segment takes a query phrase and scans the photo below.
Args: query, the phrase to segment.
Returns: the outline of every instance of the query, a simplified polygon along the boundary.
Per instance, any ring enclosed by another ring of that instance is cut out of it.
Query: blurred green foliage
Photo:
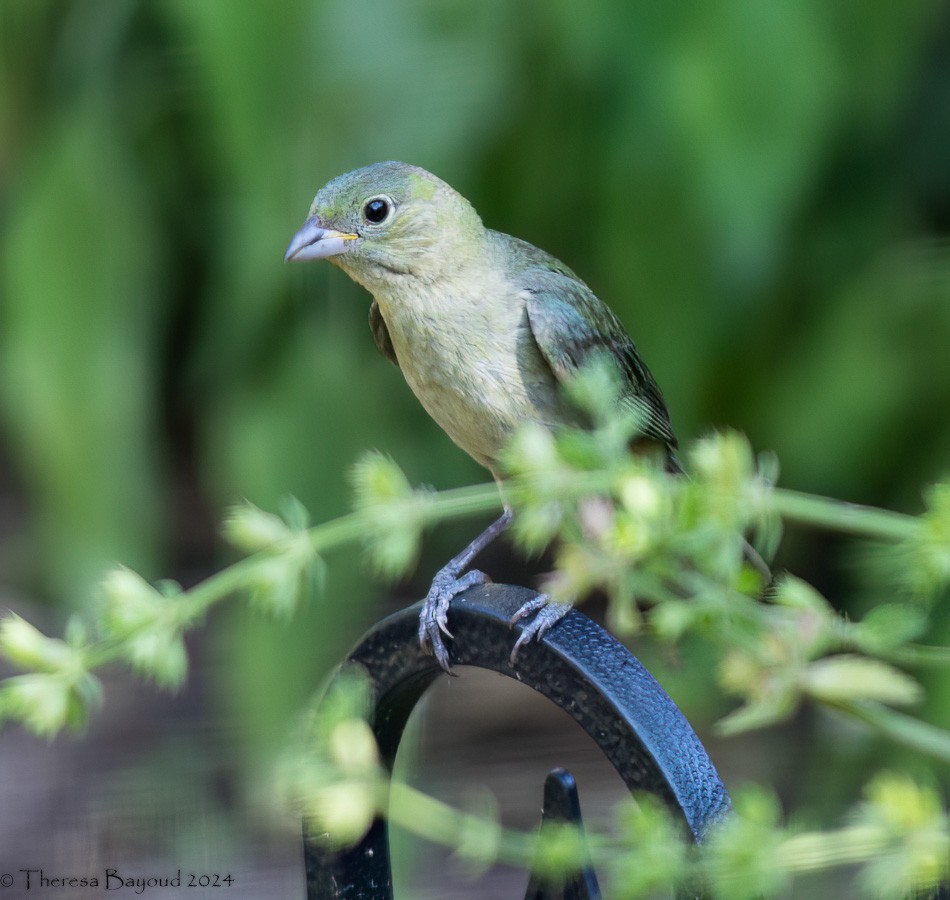
[[[105,568],[120,560],[149,578],[174,573],[189,583],[216,564],[215,526],[225,505],[243,496],[267,510],[291,492],[322,522],[346,506],[345,470],[364,447],[379,447],[401,462],[411,481],[447,486],[485,477],[431,424],[393,368],[377,354],[365,324],[368,297],[329,266],[286,268],[281,255],[317,188],[336,174],[380,159],[399,158],[432,169],[470,198],[490,226],[519,235],[561,257],[619,312],[663,387],[681,438],[729,424],[780,455],[787,486],[917,512],[922,486],[946,471],[950,448],[950,83],[950,13],[939,1],[703,0],[667,4],[621,0],[386,0],[199,0],[4,0],[0,5],[0,461],[9,471],[0,481],[0,577],[66,608],[82,607]],[[216,631],[220,645],[222,687],[253,734],[274,741],[289,710],[377,612],[374,589],[355,556],[332,567],[328,595],[342,601],[303,611],[292,627],[238,616]],[[793,534],[783,558],[793,570],[848,599],[820,540]],[[456,532],[428,540],[423,573],[453,549]]]

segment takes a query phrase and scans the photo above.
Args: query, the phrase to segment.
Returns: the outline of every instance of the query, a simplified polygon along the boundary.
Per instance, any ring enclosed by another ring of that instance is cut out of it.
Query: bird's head
[[[426,278],[437,277],[443,269],[457,268],[467,254],[477,252],[484,229],[478,215],[468,202],[445,182],[423,169],[400,162],[381,162],[344,174],[332,180],[317,193],[304,224],[293,237],[285,256],[286,260],[301,261],[328,257],[356,280],[368,287],[398,275],[413,275]]]

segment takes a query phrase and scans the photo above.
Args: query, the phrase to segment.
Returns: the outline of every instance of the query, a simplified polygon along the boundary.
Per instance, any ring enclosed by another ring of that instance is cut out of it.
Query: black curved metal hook
[[[584,614],[573,610],[540,641],[524,646],[514,666],[508,660],[516,633],[509,625],[510,616],[536,592],[509,585],[486,584],[470,589],[453,600],[448,620],[455,638],[448,643],[452,666],[475,666],[503,673],[543,694],[571,715],[592,737],[631,791],[646,791],[658,796],[670,809],[681,814],[696,841],[702,841],[709,828],[730,810],[730,798],[703,746],[676,705],[630,651]],[[420,647],[417,638],[419,603],[386,618],[370,629],[346,659],[365,668],[375,692],[371,723],[384,761],[391,770],[405,725],[418,699],[442,670]],[[354,900],[382,900],[393,897],[386,822],[379,818],[358,846],[336,853],[312,842],[306,845],[308,897]]]

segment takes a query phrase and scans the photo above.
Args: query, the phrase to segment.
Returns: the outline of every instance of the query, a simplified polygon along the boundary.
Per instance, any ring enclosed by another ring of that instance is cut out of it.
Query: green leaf
[[[291,495],[285,495],[281,500],[279,506],[280,515],[289,528],[293,531],[305,531],[310,525],[310,516],[308,511],[301,501]]]
[[[62,672],[20,675],[9,678],[0,683],[0,721],[11,719],[19,721],[30,731],[38,736],[52,738],[65,728],[78,729],[85,725],[92,706],[101,702],[101,685],[95,677],[83,670],[67,674]]]
[[[716,723],[715,729],[718,734],[725,736],[733,736],[737,734],[773,725],[786,719],[794,709],[795,705],[791,697],[787,696],[773,701],[764,701],[748,703],[725,716]]]
[[[370,508],[391,503],[392,501],[409,499],[412,495],[412,487],[402,470],[390,456],[372,450],[364,455],[351,467],[350,480],[354,490],[354,505],[357,509]]]
[[[925,632],[927,625],[927,614],[917,605],[892,603],[878,606],[869,611],[862,620],[852,627],[860,647],[870,652],[889,650],[916,639]]]
[[[177,689],[184,683],[188,669],[188,658],[183,636],[180,630],[171,626],[150,628],[128,639],[122,650],[123,655],[138,672],[153,679],[160,686],[171,689]]]
[[[906,705],[918,702],[922,698],[923,690],[919,683],[901,671],[882,661],[854,655],[839,655],[825,658],[809,664],[802,676],[802,688],[816,699],[829,702],[872,700],[893,705]]]
[[[512,532],[519,545],[529,552],[539,552],[549,545],[561,527],[565,516],[563,504],[556,501],[533,503],[520,507],[512,523]]]
[[[32,625],[14,613],[9,613],[0,623],[0,652],[13,664],[23,669],[41,672],[54,672],[70,666],[77,658],[76,650],[64,641],[47,637]]]
[[[222,526],[222,532],[225,539],[236,548],[246,553],[253,553],[287,539],[292,533],[286,521],[275,515],[265,512],[250,502],[232,507],[228,512]]]
[[[311,568],[318,559],[308,541],[302,552],[291,545],[285,552],[280,552],[269,558],[258,561],[244,585],[252,605],[278,618],[287,619],[291,618],[304,596],[311,587],[318,587],[320,583],[319,568],[315,578]],[[303,545],[304,536],[298,543]]]

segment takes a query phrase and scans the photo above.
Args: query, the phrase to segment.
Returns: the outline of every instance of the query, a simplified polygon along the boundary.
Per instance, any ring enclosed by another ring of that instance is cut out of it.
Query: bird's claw
[[[474,585],[486,583],[490,580],[486,574],[478,570],[472,570],[460,576],[450,569],[442,569],[434,578],[420,613],[418,634],[420,644],[423,649],[433,654],[441,668],[450,673],[452,672],[447,649],[442,635],[452,638],[447,622],[448,609],[453,598]]]
[[[512,616],[508,622],[512,626],[524,619],[534,616],[530,621],[524,624],[510,654],[510,663],[514,665],[520,650],[523,646],[533,640],[539,640],[572,609],[572,605],[552,601],[545,594],[541,594],[522,605]]]

